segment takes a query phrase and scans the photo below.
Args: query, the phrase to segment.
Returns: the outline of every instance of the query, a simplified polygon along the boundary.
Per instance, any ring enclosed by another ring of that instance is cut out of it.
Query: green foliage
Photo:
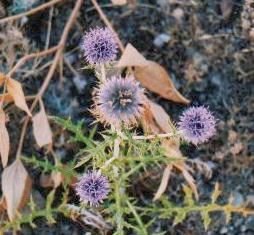
[[[61,213],[70,218],[84,216],[82,210],[91,210],[88,206],[81,206],[73,212],[73,208],[77,208],[77,205],[69,204],[69,186],[71,179],[77,175],[76,169],[83,171],[90,169],[99,169],[110,179],[111,189],[109,197],[102,206],[96,209],[103,217],[107,223],[113,224],[113,235],[122,235],[130,233],[140,235],[146,235],[153,234],[152,229],[153,222],[158,218],[165,219],[173,219],[173,225],[183,222],[191,212],[199,212],[203,220],[204,226],[207,230],[211,222],[211,213],[219,211],[224,212],[228,221],[233,213],[239,213],[245,215],[253,214],[253,212],[244,207],[234,207],[229,199],[228,204],[222,205],[216,202],[221,193],[217,183],[215,189],[211,196],[211,202],[204,204],[194,201],[191,189],[183,185],[183,191],[185,196],[182,204],[176,205],[163,196],[157,203],[147,199],[145,202],[134,197],[132,187],[134,182],[152,169],[172,163],[176,163],[184,159],[166,157],[164,149],[162,148],[158,139],[150,140],[134,140],[129,131],[125,130],[119,135],[111,131],[107,131],[95,136],[96,128],[89,132],[84,128],[82,123],[74,124],[69,120],[65,120],[58,118],[54,118],[55,122],[71,133],[70,141],[81,144],[80,150],[75,161],[70,162],[66,165],[60,164],[56,165],[47,160],[39,160],[35,157],[27,158],[23,158],[24,162],[46,173],[59,172],[64,176],[65,180],[63,183],[61,200],[56,199],[55,190],[52,190],[47,196],[45,208],[41,209],[37,207],[35,202],[32,197],[29,204],[29,213],[21,213],[15,221],[11,222],[5,222],[1,225],[2,233],[10,229],[17,230],[24,224],[29,224],[34,228],[36,219],[42,217],[46,219],[49,223],[54,223],[57,214]],[[120,139],[120,147],[117,156],[114,156],[115,144]],[[166,233],[162,232],[156,234],[161,235]]]

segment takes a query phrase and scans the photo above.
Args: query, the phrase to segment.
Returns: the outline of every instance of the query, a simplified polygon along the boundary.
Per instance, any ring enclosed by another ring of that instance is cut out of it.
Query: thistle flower
[[[116,42],[116,38],[114,34],[110,29],[106,28],[102,28],[96,27],[98,28],[92,29],[84,35],[83,40],[82,38],[81,48],[84,52],[87,61],[91,64],[99,64],[108,62],[113,60],[116,58],[117,50],[118,47]]]
[[[80,180],[76,185],[76,192],[80,199],[82,201],[90,203],[90,205],[94,206],[98,206],[100,202],[102,202],[107,196],[108,195],[110,186],[107,178],[96,171],[92,171],[83,175]]]
[[[107,124],[110,124],[116,127],[120,127],[122,123],[126,126],[136,123],[138,118],[141,116],[143,110],[144,98],[144,90],[140,87],[138,82],[136,82],[134,78],[130,76],[125,78],[115,76],[110,79],[108,79],[105,83],[101,84],[97,91],[95,98],[95,113],[99,120]]]
[[[214,135],[216,131],[215,126],[216,122],[214,117],[210,111],[206,108],[202,106],[200,107],[191,107],[185,111],[183,113],[178,124],[179,126],[179,130],[183,132],[183,136],[187,141],[191,142],[196,145],[197,144],[206,142],[206,141]]]

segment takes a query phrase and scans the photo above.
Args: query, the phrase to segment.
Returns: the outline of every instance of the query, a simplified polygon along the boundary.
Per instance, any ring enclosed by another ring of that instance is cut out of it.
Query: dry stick
[[[26,12],[12,16],[4,18],[0,20],[0,24],[10,21],[16,20],[25,16],[27,16],[31,15],[50,7],[51,6],[56,4],[64,0],[52,0],[52,1],[41,5]]]
[[[18,62],[7,75],[5,78],[4,83],[3,95],[0,104],[0,108],[2,107],[5,99],[6,91],[6,87],[8,78],[11,77],[14,72],[28,60],[33,58],[43,56],[52,53],[58,49],[58,46],[56,46],[44,51],[36,53],[33,53],[25,56],[21,58]]]
[[[111,32],[112,30],[115,34],[117,38],[117,42],[121,51],[124,52],[124,46],[121,41],[119,37],[118,36],[118,35],[112,26],[112,24],[111,24],[102,10],[100,6],[97,2],[96,0],[91,0],[95,8],[99,14],[102,20],[103,20],[107,27],[111,29]]]
[[[58,46],[59,47],[56,53],[52,64],[46,78],[45,79],[42,85],[31,106],[30,111],[32,112],[38,102],[39,101],[46,90],[51,79],[52,78],[56,68],[58,64],[58,62],[62,54],[65,43],[66,43],[67,37],[72,25],[77,17],[78,12],[82,4],[83,0],[77,0],[74,9],[73,9],[71,14],[65,27],[59,43]],[[18,148],[16,155],[16,158],[19,158],[21,154],[22,149],[25,135],[29,120],[29,117],[26,117],[22,128],[21,135]]]
[[[56,46],[51,48],[40,52],[36,52],[25,56],[21,58],[18,62],[11,70],[7,75],[7,77],[10,77],[16,72],[19,67],[23,65],[26,61],[32,59],[32,58],[41,57],[47,55],[56,51],[59,49],[59,45]]]
[[[170,133],[156,134],[144,136],[133,136],[132,139],[137,140],[146,140],[158,138],[168,138],[172,137],[183,134],[180,131],[175,133]]]

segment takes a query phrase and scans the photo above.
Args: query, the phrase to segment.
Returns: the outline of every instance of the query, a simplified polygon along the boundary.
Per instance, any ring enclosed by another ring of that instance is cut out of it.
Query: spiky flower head
[[[106,80],[106,82],[102,84],[97,88],[97,92],[95,98],[95,113],[100,121],[109,124],[119,128],[122,124],[126,127],[136,123],[138,119],[141,115],[143,111],[144,100],[144,89],[140,87],[138,82],[131,76],[124,78],[120,76],[114,76],[111,78]]]
[[[181,117],[180,118],[180,122],[178,123],[179,127],[179,130],[183,132],[183,137],[189,142],[191,142],[196,145],[200,143],[203,143],[207,141],[214,135],[216,131],[215,127],[216,123],[216,121],[213,115],[212,114],[206,107],[201,106],[199,107],[191,107],[184,111]]]
[[[91,171],[85,174],[84,174],[76,185],[76,192],[78,196],[79,196],[81,201],[90,203],[90,205],[94,206],[98,206],[107,196],[110,190],[110,186],[107,177],[103,176],[100,172],[96,171]]]
[[[116,57],[118,47],[116,41],[116,37],[114,33],[108,28],[101,28],[97,27],[97,28],[92,29],[86,33],[83,37],[81,45],[82,52],[83,51],[87,61],[91,64],[100,64],[104,63],[109,62],[115,59]]]

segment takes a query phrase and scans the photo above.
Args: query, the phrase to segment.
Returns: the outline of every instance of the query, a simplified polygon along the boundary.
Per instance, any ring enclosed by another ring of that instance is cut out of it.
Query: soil
[[[254,88],[254,46],[249,39],[243,36],[241,28],[241,17],[244,1],[232,0],[232,8],[228,17],[223,17],[223,12],[220,6],[220,1],[214,0],[193,1],[161,0],[145,0],[132,6],[114,7],[107,1],[99,1],[103,10],[108,17],[125,45],[129,42],[137,48],[146,58],[157,62],[166,68],[179,91],[192,101],[191,105],[201,105],[208,106],[213,112],[217,119],[217,135],[207,144],[200,146],[183,146],[183,153],[191,159],[199,159],[208,163],[212,169],[212,177],[208,179],[201,170],[195,175],[200,195],[200,202],[208,201],[215,182],[219,182],[223,190],[222,202],[226,202],[232,193],[234,197],[234,203],[238,205],[247,200],[254,206],[254,100],[253,92]],[[91,27],[104,25],[89,0],[84,3],[78,20],[69,37],[66,50],[66,58],[76,71],[76,76],[65,65],[62,78],[57,72],[44,97],[46,109],[49,115],[57,115],[63,117],[71,116],[75,121],[83,120],[88,127],[93,119],[87,110],[91,104],[91,92],[95,82],[92,71],[80,69],[86,65],[78,48],[83,32]],[[167,231],[166,235],[216,235],[220,234],[233,235],[254,235],[254,216],[245,218],[237,215],[233,216],[231,222],[226,225],[224,216],[220,214],[214,214],[211,226],[205,232],[199,214],[191,214],[185,223],[172,227],[172,220],[163,220],[157,219],[153,228],[152,234],[159,231]],[[90,228],[59,216],[55,225],[46,225],[45,221],[39,221],[36,230],[24,227],[21,234],[98,234]],[[49,16],[48,10],[28,18],[28,22],[21,29],[29,40],[31,47],[40,49],[44,48]],[[66,1],[54,8],[50,46],[56,45],[61,35],[64,23],[70,13],[74,1]],[[35,94],[41,85],[47,69],[39,73],[35,73],[24,80],[21,76],[15,75],[24,85],[26,94]],[[150,98],[162,105],[172,118],[176,122],[180,114],[186,107],[163,99],[154,94],[150,93]],[[179,182],[183,182],[180,176],[176,173],[171,179],[167,195],[177,203],[182,196]],[[33,138],[31,134],[26,137],[23,154],[44,154],[38,150],[35,151]],[[148,190],[144,181],[140,186],[140,194],[150,197],[155,193]],[[19,135],[14,131],[16,126],[9,125],[9,129],[12,134],[13,146],[17,145]],[[160,34],[165,34],[169,40],[158,45],[154,41]],[[149,181],[156,184],[160,179],[161,175],[157,172],[155,177]],[[13,110],[12,114],[18,126],[20,118]]]

